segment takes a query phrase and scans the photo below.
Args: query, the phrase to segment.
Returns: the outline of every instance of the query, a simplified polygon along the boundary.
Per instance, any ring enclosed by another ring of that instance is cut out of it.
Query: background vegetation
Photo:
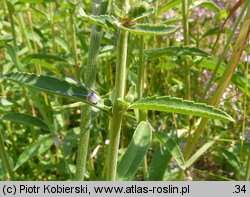
[[[250,111],[249,56],[250,1],[246,0],[235,1],[217,0],[137,0],[111,1],[21,0],[1,0],[0,5],[0,173],[1,180],[163,180],[250,180],[250,136],[249,115]],[[83,86],[74,80],[83,81]]]

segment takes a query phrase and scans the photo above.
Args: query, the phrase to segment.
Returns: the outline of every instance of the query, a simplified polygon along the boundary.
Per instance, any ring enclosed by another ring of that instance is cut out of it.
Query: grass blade
[[[30,116],[30,115],[19,113],[8,113],[1,117],[2,120],[5,120],[14,122],[18,122],[22,124],[27,124],[25,125],[33,126],[49,131],[49,127],[41,120],[35,117]]]
[[[148,180],[151,181],[159,181],[163,180],[164,174],[165,171],[171,160],[172,156],[168,150],[166,149],[160,148],[163,146],[158,146],[155,152],[154,153],[152,160],[150,164],[149,171],[149,176]]]
[[[197,151],[195,152],[197,153],[193,154],[193,155],[187,162],[186,164],[187,168],[191,166],[198,158],[199,160],[199,157],[211,147],[214,143],[214,141],[211,141],[206,143]]]
[[[151,142],[152,136],[152,128],[150,124],[148,122],[143,121],[142,120],[136,129],[132,139],[118,166],[117,173],[117,180],[131,180],[144,158],[147,152]]]
[[[14,170],[16,170],[27,161],[31,158],[35,156],[40,155],[46,151],[54,144],[54,140],[52,136],[46,136],[32,144],[28,145],[24,151],[21,154],[17,160],[17,162],[14,168]]]
[[[149,58],[158,58],[162,56],[182,56],[186,55],[193,56],[210,57],[211,55],[204,51],[197,48],[191,47],[185,47],[182,46],[178,47],[168,47],[164,48],[152,49],[145,51],[145,55]]]
[[[158,133],[154,133],[154,137],[156,141],[157,141],[161,144],[166,147],[166,149],[174,158],[178,164],[180,168],[184,170],[186,168],[184,158],[180,148],[176,142],[173,139],[166,135],[162,133],[156,132]]]

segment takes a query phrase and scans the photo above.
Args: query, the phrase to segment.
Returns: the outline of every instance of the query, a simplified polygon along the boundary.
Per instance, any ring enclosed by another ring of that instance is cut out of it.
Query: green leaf
[[[174,26],[168,25],[160,25],[142,24],[137,24],[133,26],[129,27],[118,24],[117,27],[124,30],[134,34],[143,35],[164,35],[168,34],[173,33],[178,30],[178,28]]]
[[[162,56],[181,56],[185,55],[194,56],[211,57],[209,56],[211,55],[197,48],[191,47],[185,47],[179,46],[181,47],[170,47],[155,49],[146,50],[145,53],[146,56],[148,56],[148,58],[158,58]]]
[[[181,4],[183,2],[180,0],[171,0],[173,1],[168,1],[168,2],[163,4],[163,5],[159,7],[159,12],[158,10],[159,15],[163,14],[163,13],[172,8]]]
[[[211,29],[208,29],[202,36],[202,38],[207,37],[205,36],[218,35],[219,31],[220,33],[220,28],[219,27],[215,27]]]
[[[123,26],[114,16],[106,15],[99,15],[101,16],[92,15],[90,16],[86,14],[83,10],[84,9],[80,9],[79,12],[83,19],[84,19],[90,22],[105,28],[108,29],[112,30],[111,24],[113,27],[114,28],[118,28],[127,31],[131,33],[142,35],[163,35],[171,33],[174,33],[178,28],[174,26],[161,25],[141,24],[137,24],[129,27],[127,26]]]
[[[46,136],[32,144],[28,145],[24,151],[21,154],[17,160],[17,162],[15,166],[14,171],[16,170],[27,161],[33,157],[37,155],[40,155],[46,151],[54,144],[54,140],[52,136]]]
[[[0,47],[2,47],[8,42],[12,41],[13,39],[11,35],[7,35],[3,36],[1,34],[0,39]]]
[[[80,8],[79,11],[80,16],[84,19],[87,20],[87,21],[100,26],[107,29],[111,29],[109,25],[111,24],[112,25],[115,27],[117,23],[119,23],[117,19],[113,16],[107,15],[90,15],[90,16],[86,14],[82,8]]]
[[[190,159],[186,162],[186,166],[187,168],[191,166],[198,158],[199,160],[199,157],[211,147],[214,143],[214,141],[210,141],[210,142],[205,143],[199,150],[194,153]]]
[[[235,154],[231,152],[226,149],[222,148],[220,148],[219,151],[230,165],[237,171],[239,171],[240,163],[238,159],[235,155]]]
[[[161,148],[164,146],[158,146],[156,150],[155,149],[154,154],[150,164],[149,171],[149,176],[148,180],[151,181],[159,181],[163,180],[165,170],[166,170],[169,165],[169,163],[171,160],[172,156],[168,150],[164,147],[165,148]]]
[[[168,112],[184,114],[190,115],[199,116],[207,118],[211,118],[223,120],[228,121],[234,121],[234,120],[231,116],[219,109],[204,103],[196,103],[192,101],[184,100],[183,99],[174,97],[166,96],[158,97],[154,96],[152,97],[148,97],[137,101],[131,104],[129,108],[132,109],[136,109],[151,110]]]
[[[122,157],[117,169],[117,176],[116,180],[131,180],[134,175],[139,167],[145,156],[147,152],[151,142],[152,136],[152,129],[151,125],[147,122],[146,121],[142,121],[138,126],[135,131],[132,139],[126,151]]]
[[[162,133],[157,132],[155,133],[154,134],[154,139],[164,146],[165,146],[167,151],[172,155],[181,169],[185,170],[186,168],[185,161],[182,153],[180,148],[176,142],[173,139],[166,135]]]
[[[27,73],[15,72],[17,73],[12,73],[0,76],[1,79],[1,77],[5,79],[13,81],[26,86],[50,93],[60,95],[74,99],[76,99],[96,107],[100,109],[105,110],[105,106],[102,104],[102,100],[96,103],[91,102],[89,96],[90,90],[81,86],[78,86],[56,78],[52,77],[53,76],[39,75]],[[70,94],[70,93],[74,93],[75,94]]]
[[[21,3],[42,3],[46,0],[20,0]]]
[[[5,44],[5,48],[7,49],[7,52],[10,56],[14,64],[17,68],[19,71],[23,70],[23,66],[20,61],[14,49],[11,45],[7,44]]]
[[[49,131],[49,129],[47,125],[41,120],[39,119],[26,114],[18,113],[8,113],[10,114],[6,114],[0,118],[3,120],[11,121],[15,122],[19,122],[19,123],[28,125],[33,126]]]
[[[189,9],[194,9],[194,8],[199,6],[202,7],[206,8],[215,12],[219,12],[221,11],[220,7],[215,4],[214,2],[205,0],[197,0],[195,1],[191,4]]]
[[[72,129],[67,132],[65,137],[64,138],[61,143],[62,143],[63,151],[66,157],[68,157],[72,151],[75,151],[71,149],[76,148],[77,148],[79,137],[80,132],[80,128],[78,127],[76,127]]]
[[[64,62],[68,62],[63,58],[58,56],[60,55],[56,54],[49,54],[43,53],[40,53],[36,54],[31,54],[27,56],[22,60],[26,61],[30,61],[32,59],[39,59],[39,60],[43,59],[47,61],[51,61]]]

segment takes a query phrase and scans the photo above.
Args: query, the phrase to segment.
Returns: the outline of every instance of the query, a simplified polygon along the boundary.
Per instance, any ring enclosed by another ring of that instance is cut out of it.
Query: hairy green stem
[[[143,97],[144,86],[146,73],[146,70],[144,62],[144,38],[145,37],[141,36],[139,38],[139,59],[138,70],[137,87],[138,99],[142,99]],[[146,111],[144,110],[140,110],[139,113],[139,122],[145,120],[146,120]]]
[[[120,33],[118,40],[117,49],[116,69],[115,84],[115,89],[113,101],[114,101],[112,118],[110,124],[111,128],[110,135],[110,141],[108,153],[107,179],[107,180],[111,180],[114,181],[116,177],[117,164],[118,156],[119,143],[120,139],[120,134],[122,121],[123,111],[123,107],[119,101],[118,99],[124,99],[125,86],[126,78],[126,72],[127,52],[128,32],[121,30]]]
[[[77,158],[76,171],[75,180],[84,180],[84,176],[85,172],[87,156],[88,152],[89,138],[90,131],[91,115],[91,106],[87,105],[83,105],[81,109],[81,114],[80,137],[80,141],[79,141]],[[93,24],[91,32],[90,45],[88,60],[87,69],[87,70],[85,78],[85,83],[88,87],[92,88],[94,86],[96,78],[96,70],[98,62],[98,54],[101,41],[102,37],[102,31],[101,27],[94,25]],[[108,0],[104,0],[99,4],[95,4],[93,9],[93,13],[94,15],[103,14],[106,12],[108,4]],[[82,77],[84,77],[83,74],[82,72]]]
[[[189,31],[188,16],[188,0],[182,0],[182,18],[183,16],[182,21],[183,31],[184,39],[184,43],[185,45],[189,45]]]
[[[140,36],[139,39],[139,58],[138,69],[137,86],[138,100],[143,98],[143,94],[145,79],[145,74],[146,70],[144,62],[144,36]],[[146,155],[143,161],[142,168],[143,166],[143,172],[144,178],[146,181],[147,177],[147,158]],[[147,114],[145,110],[139,110],[139,123],[142,121],[146,120],[146,119]]]
[[[184,41],[184,45],[189,45],[189,32],[188,15],[188,0],[182,0],[182,23],[183,31]],[[191,99],[191,92],[190,79],[189,66],[185,61],[184,64],[185,80],[184,78],[186,86],[185,97],[187,99]]]
[[[78,67],[78,62],[77,49],[76,38],[76,34],[74,20],[73,16],[74,17],[73,13],[70,13],[70,24],[71,40],[71,50],[73,55],[74,61],[76,68],[77,73],[79,73],[78,70],[79,72]],[[78,75],[77,77],[79,77]]]
[[[188,0],[182,0],[182,25],[183,29],[184,45],[189,45],[189,32],[188,15]],[[190,75],[189,71],[190,71],[187,61],[185,61],[183,62],[184,72],[185,92],[185,99],[190,100],[191,98],[191,90],[190,79]],[[192,140],[191,139],[190,130],[191,126],[190,121],[191,116],[188,116],[189,125],[188,134],[188,141]],[[181,170],[178,178],[179,180],[183,180],[184,174],[184,170]]]

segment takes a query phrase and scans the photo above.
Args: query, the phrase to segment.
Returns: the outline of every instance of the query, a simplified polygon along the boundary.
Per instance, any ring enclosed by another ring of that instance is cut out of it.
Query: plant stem
[[[250,179],[250,151],[248,150],[247,164],[246,169],[245,179],[246,181]]]
[[[188,0],[182,0],[182,25],[183,29],[184,45],[189,45],[189,32],[188,15]],[[185,91],[185,99],[190,100],[191,98],[191,90],[190,79],[189,66],[186,60],[183,64],[184,69],[184,73]],[[188,132],[188,141],[190,141],[191,137],[190,131],[191,125],[190,119],[191,121],[191,116],[188,116],[189,127]],[[178,178],[179,180],[183,180],[184,176],[184,170],[181,170]]]
[[[211,105],[216,106],[221,98],[230,81],[235,70],[240,60],[242,53],[246,46],[250,31],[250,5],[249,3],[247,14],[245,19],[241,27],[240,32],[234,45],[232,54],[227,66],[220,80],[218,87],[209,103]],[[200,138],[203,132],[208,119],[202,119],[191,141],[187,145],[185,155],[186,160],[189,157],[193,150],[196,144]]]
[[[189,45],[189,32],[188,15],[188,0],[182,0],[182,23],[183,31],[184,41],[184,45]],[[187,65],[187,62],[184,62],[185,82],[186,86],[185,97],[187,99],[191,99],[191,93],[190,78],[189,69],[189,65]]]
[[[76,171],[75,180],[84,180],[84,176],[85,172],[89,140],[90,129],[91,117],[91,106],[87,105],[83,105],[81,109],[81,114],[80,137],[80,141],[79,141],[77,158]],[[87,69],[87,70],[85,78],[85,83],[88,87],[92,88],[94,86],[96,77],[96,69],[98,61],[98,54],[101,41],[102,37],[102,32],[101,27],[94,25],[93,24],[91,32],[90,45],[88,60]],[[93,14],[95,15],[99,14],[103,14],[106,12],[108,4],[108,0],[104,0],[101,4],[95,4],[93,10]]]
[[[137,88],[138,100],[143,98],[143,94],[145,79],[145,73],[146,71],[144,61],[144,36],[140,36],[139,39],[139,56],[138,71],[137,84]],[[138,123],[140,123],[142,121],[146,120],[147,116],[147,114],[145,110],[139,110],[139,119]],[[143,170],[144,179],[146,180],[147,178],[147,158],[145,155],[145,157],[142,164]]]
[[[244,151],[245,135],[246,124],[247,112],[248,98],[247,94],[245,93],[244,97],[243,119],[242,128],[242,136],[241,143],[240,154],[240,158],[241,166],[243,166],[243,159]],[[250,174],[250,150],[248,150],[247,163],[246,171],[245,176],[245,180],[249,180]],[[248,80],[249,66],[247,62],[245,73],[246,79],[245,91],[246,93],[247,92],[247,87],[248,89],[247,83],[248,85]],[[248,59],[249,61],[249,58]]]
[[[6,1],[7,6],[10,19],[11,26],[11,30],[13,39],[14,48],[16,49],[17,45],[16,38],[17,40],[15,30],[15,26],[13,16],[13,14],[15,10],[14,11],[14,6],[8,1]]]
[[[73,13],[70,13],[70,26],[71,40],[72,44],[71,45],[71,50],[73,55],[74,61],[74,65],[75,63],[77,73],[79,73],[78,60],[77,51],[76,36],[75,26],[74,21],[74,17]],[[77,77],[79,77],[78,75]]]
[[[140,43],[139,52],[139,59],[138,70],[137,87],[138,99],[142,99],[143,97],[143,93],[145,80],[146,70],[144,62],[144,38],[145,37],[141,36],[139,38],[139,45]],[[146,120],[146,111],[144,110],[140,110],[139,113],[139,122],[145,120]]]
[[[212,75],[207,84],[202,96],[201,101],[202,102],[206,101],[205,100],[206,95],[209,89],[210,89],[213,82],[216,77],[217,72],[219,69],[222,62],[225,57],[227,52],[228,52],[229,48],[230,45],[234,36],[241,21],[247,7],[246,3],[242,10],[240,14],[237,18],[236,22],[232,31],[230,32],[229,37],[225,46],[223,50],[223,51],[219,57],[217,62],[216,65],[215,69],[213,71]]]
[[[188,17],[188,0],[182,0],[182,18],[183,16],[182,22],[184,37],[184,45],[189,45],[189,32]]]
[[[119,143],[120,139],[120,134],[123,114],[122,107],[118,99],[124,99],[125,86],[126,78],[126,68],[127,54],[127,50],[128,32],[121,30],[120,33],[118,40],[117,49],[116,69],[115,84],[115,89],[113,101],[114,101],[112,118],[110,123],[111,127],[110,136],[110,141],[108,155],[107,177],[107,180],[111,180],[114,181],[116,177],[116,173],[118,156]]]
[[[54,8],[53,3],[50,3],[49,6],[50,22],[51,28],[51,32],[52,46],[53,52],[56,53],[56,48],[55,35],[55,31],[54,16]]]
[[[11,178],[9,179],[14,181],[15,179],[14,172],[13,169],[12,171],[13,167],[11,167],[10,160],[4,146],[4,142],[3,137],[0,131],[0,154],[2,158],[8,173],[10,177]]]

